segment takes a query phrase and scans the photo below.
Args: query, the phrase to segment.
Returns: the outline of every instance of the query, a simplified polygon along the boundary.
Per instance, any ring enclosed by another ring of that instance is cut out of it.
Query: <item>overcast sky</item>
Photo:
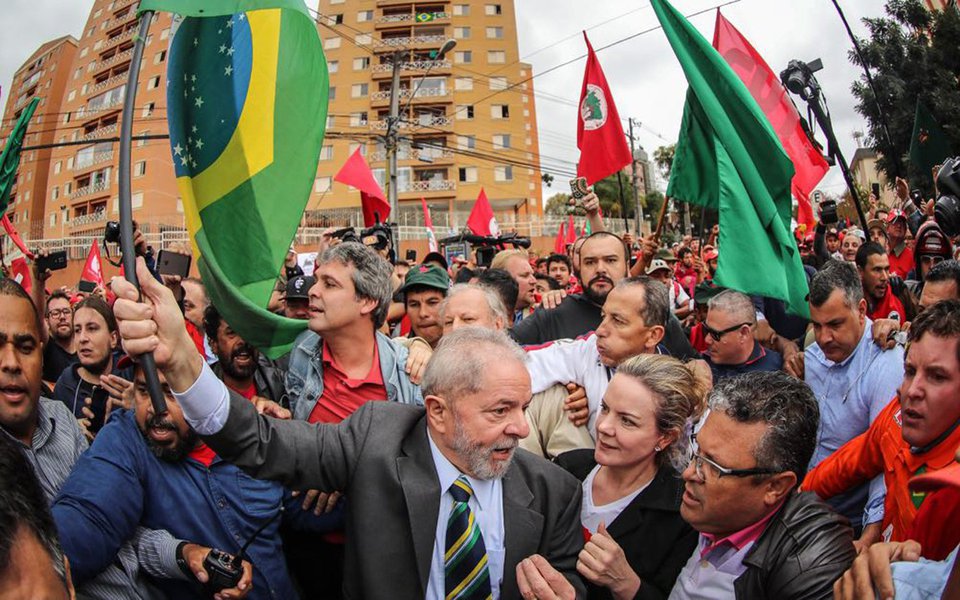
[[[823,59],[824,70],[816,74],[827,97],[841,147],[849,161],[855,148],[853,132],[866,130],[864,120],[856,113],[849,85],[860,75],[847,59],[850,42],[830,0],[741,0],[722,9],[723,14],[747,37],[777,73],[792,59]],[[620,115],[641,121],[638,139],[649,154],[660,145],[676,142],[687,83],[662,31],[655,30],[598,53]],[[625,0],[517,0],[520,57],[533,65],[534,75],[586,52],[579,30],[586,28],[595,49],[657,25],[655,16],[648,2]],[[93,0],[7,0],[0,30],[0,83],[3,87],[3,106],[13,73],[42,42],[64,34],[80,35]],[[575,140],[576,110],[585,61],[581,60],[535,79],[541,152],[545,163],[574,163],[578,157]],[[857,35],[865,34],[860,18],[882,15],[882,0],[839,0]],[[719,5],[721,0],[672,0],[684,15]],[[690,20],[708,40],[712,38],[715,13],[710,11]],[[831,193],[841,191],[844,182],[835,167],[820,186]],[[568,188],[565,179],[559,177],[552,190],[544,190],[545,197]]]

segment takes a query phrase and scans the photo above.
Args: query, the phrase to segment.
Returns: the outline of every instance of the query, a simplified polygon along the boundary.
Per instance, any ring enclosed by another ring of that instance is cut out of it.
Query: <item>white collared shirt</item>
[[[494,600],[499,599],[505,559],[504,540],[503,497],[502,479],[480,480],[464,474],[443,455],[428,432],[427,436],[440,485],[439,512],[428,585],[425,596],[426,600],[443,600],[445,595],[444,560],[447,524],[454,500],[448,489],[461,474],[466,477],[474,492],[468,503],[480,528],[487,554],[492,596]]]

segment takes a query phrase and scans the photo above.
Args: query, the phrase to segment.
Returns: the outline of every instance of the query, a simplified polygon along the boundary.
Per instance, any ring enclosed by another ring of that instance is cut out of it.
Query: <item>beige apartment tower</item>
[[[422,222],[420,197],[428,202],[438,235],[463,226],[482,186],[502,227],[541,214],[541,179],[533,86],[531,65],[519,61],[514,0],[463,0],[422,2],[407,0],[320,0],[317,21],[330,71],[330,94],[328,127],[309,208],[319,214],[359,205],[359,193],[331,179],[358,147],[386,191],[387,156],[385,146],[395,59],[401,64],[399,89],[398,200],[401,213],[390,218],[404,226]],[[457,45],[439,61],[435,53],[451,38]]]

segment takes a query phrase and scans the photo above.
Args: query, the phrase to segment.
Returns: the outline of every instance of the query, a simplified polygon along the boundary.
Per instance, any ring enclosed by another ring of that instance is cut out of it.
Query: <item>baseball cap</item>
[[[886,223],[893,223],[895,220],[900,219],[907,220],[905,213],[900,209],[892,209],[888,214],[886,218]]]
[[[315,277],[301,275],[289,279],[286,286],[286,290],[285,299],[309,299],[309,291],[316,282]]]
[[[825,237],[839,237],[839,234],[837,228],[833,227],[829,227],[825,233]]]
[[[953,463],[945,468],[914,477],[909,482],[909,488],[913,491],[920,491],[924,492],[933,491],[945,487],[960,488],[960,463]]]
[[[878,228],[885,231],[886,229],[886,224],[883,220],[874,218],[868,221],[868,229]],[[890,222],[889,219],[887,222]]]
[[[423,257],[422,264],[434,262],[441,264],[444,270],[449,269],[449,265],[444,255],[439,252],[430,252]]]
[[[705,261],[709,261],[718,258],[719,254],[717,250],[713,248],[709,248],[704,252],[703,259]]]
[[[655,258],[647,268],[645,274],[650,275],[657,271],[662,270],[666,270],[670,272],[671,268],[667,262],[659,258]]]
[[[865,242],[867,238],[864,232],[860,228],[856,227],[852,227],[846,230],[846,235],[853,235],[860,238],[861,242]]]
[[[694,299],[696,304],[706,305],[710,299],[727,289],[723,287],[714,285],[712,283],[702,282],[695,287],[694,292]]]
[[[674,252],[667,248],[660,248],[657,252],[655,256],[656,259],[659,259],[668,263],[675,262],[678,260]]]
[[[450,281],[449,276],[445,270],[435,265],[429,265],[421,264],[410,269],[405,278],[404,283],[398,291],[403,292],[414,287],[428,287],[437,289],[445,292],[449,289]]]

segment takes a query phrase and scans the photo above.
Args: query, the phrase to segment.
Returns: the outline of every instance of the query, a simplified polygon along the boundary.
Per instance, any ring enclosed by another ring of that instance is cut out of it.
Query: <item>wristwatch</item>
[[[190,580],[194,580],[195,577],[183,555],[183,548],[190,542],[182,541],[176,546],[175,557],[177,565],[184,575]]]

